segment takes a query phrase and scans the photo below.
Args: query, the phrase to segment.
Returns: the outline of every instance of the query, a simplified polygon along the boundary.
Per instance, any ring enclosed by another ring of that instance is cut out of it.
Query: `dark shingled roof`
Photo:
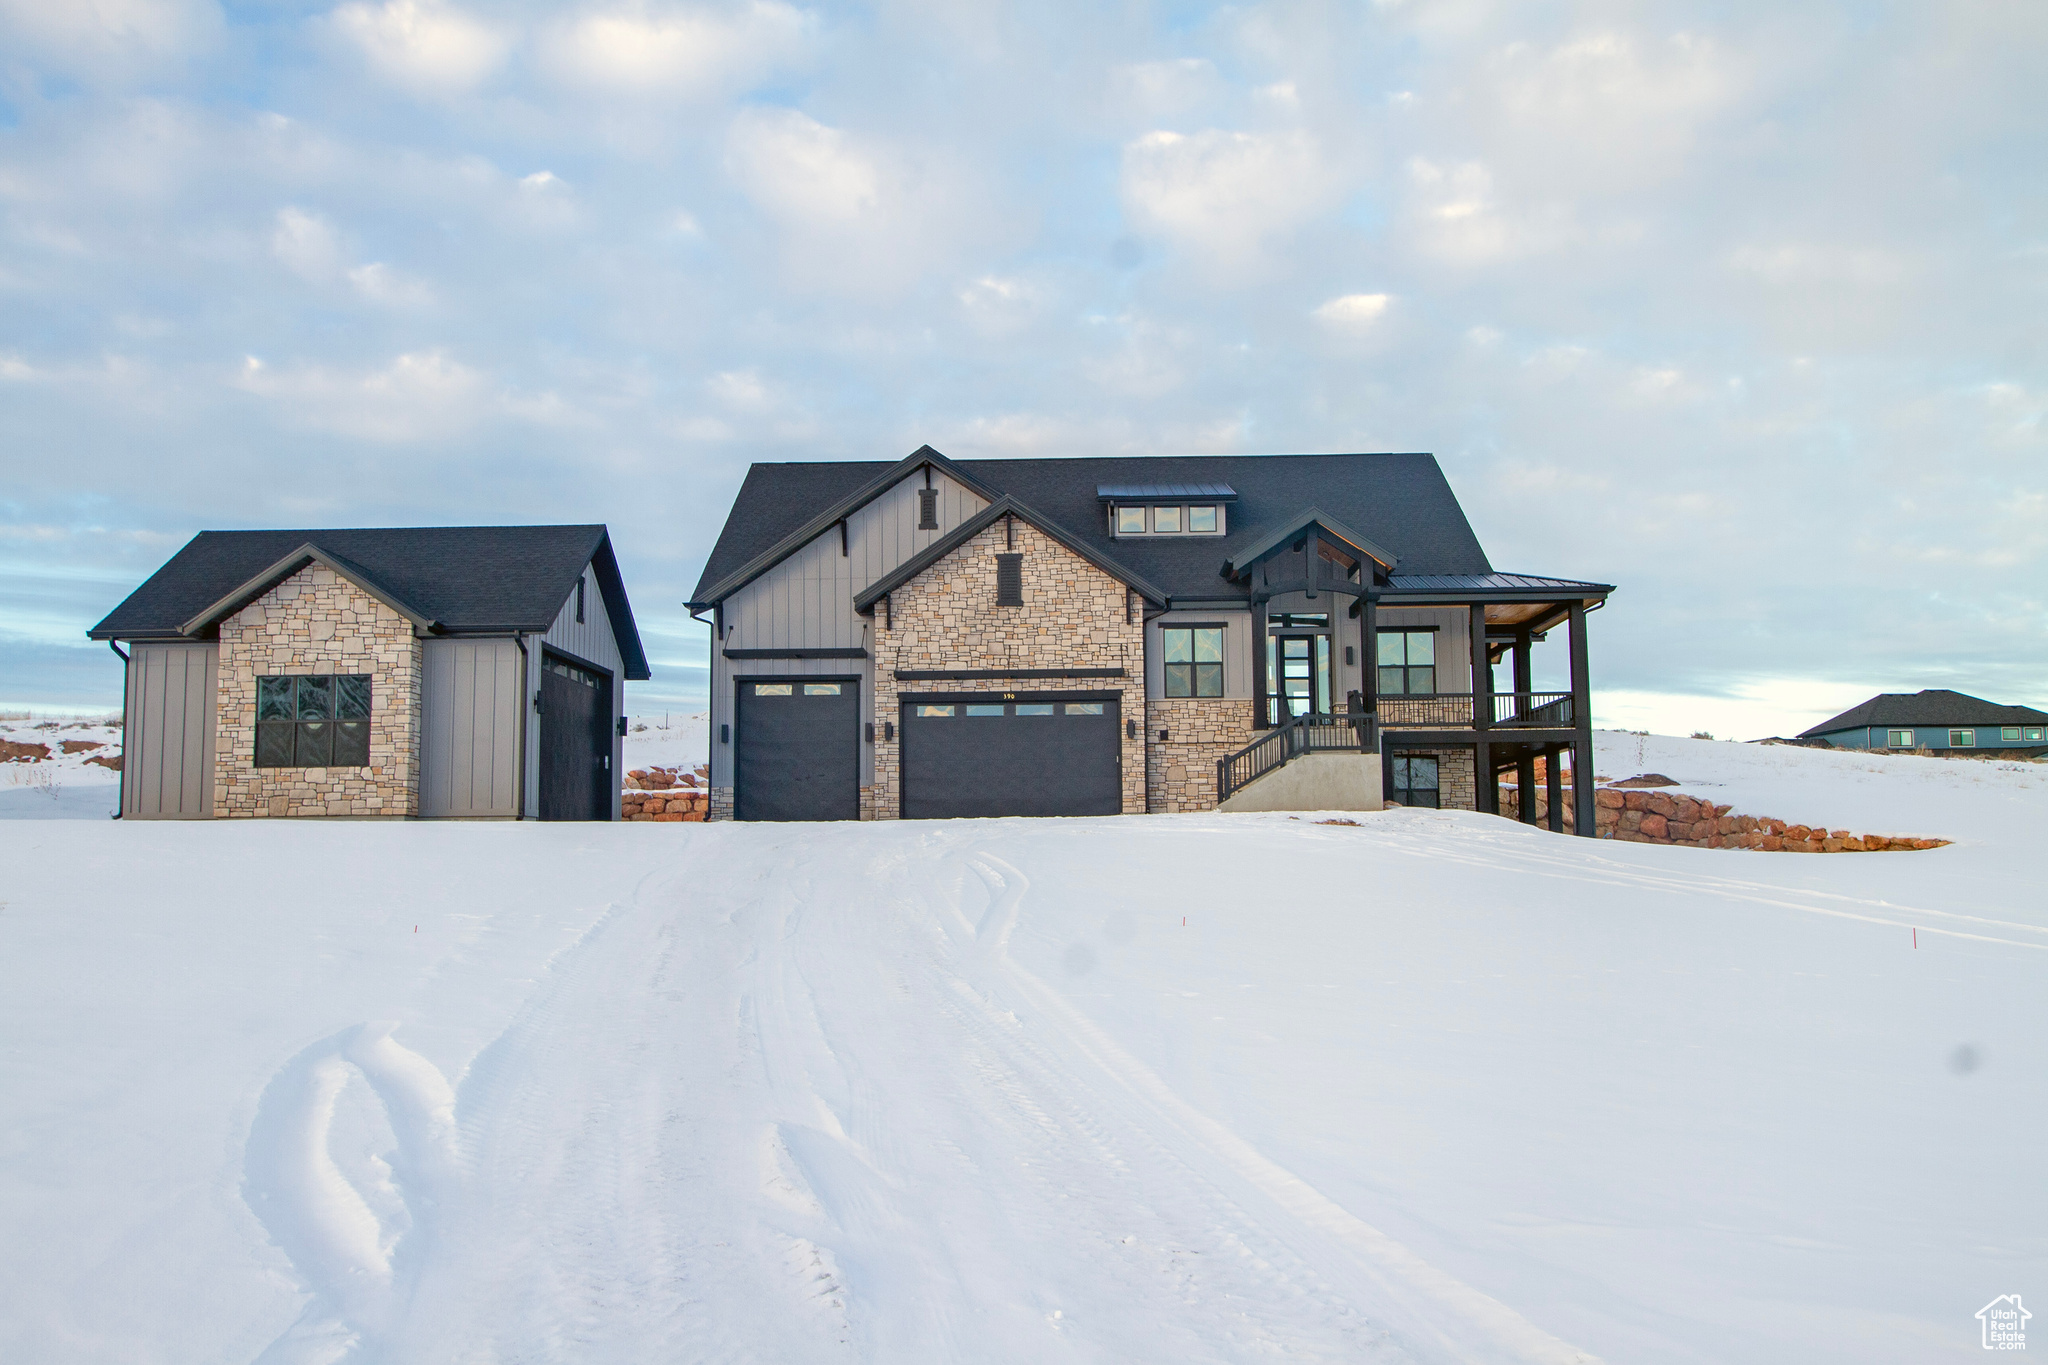
[[[1912,694],[1881,694],[1801,733],[1801,739],[1843,730],[1887,726],[1927,726],[1931,727],[2048,724],[2048,714],[2026,706],[2000,704],[1947,689],[1928,689]]]
[[[94,639],[177,638],[185,624],[288,555],[310,543],[350,568],[359,567],[378,587],[452,635],[548,631],[585,565],[593,563],[628,679],[645,679],[651,674],[604,525],[551,526],[315,529],[201,532],[88,633]]]
[[[1178,598],[1240,597],[1245,590],[1221,576],[1224,563],[1304,509],[1319,508],[1397,555],[1402,574],[1488,574],[1492,569],[1434,457],[1424,453],[985,460],[952,461],[961,473],[1032,508],[1101,556]],[[744,482],[693,596],[693,607],[709,606],[708,591],[809,521],[894,467],[890,461],[803,464],[755,464]],[[1115,540],[1109,533],[1097,490],[1100,485],[1227,484],[1239,495],[1227,514],[1228,535]]]

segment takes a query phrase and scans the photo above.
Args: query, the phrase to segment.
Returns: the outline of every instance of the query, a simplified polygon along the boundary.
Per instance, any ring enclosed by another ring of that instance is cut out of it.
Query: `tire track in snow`
[[[988,883],[994,903],[982,922],[977,958],[1015,986],[1097,1070],[1136,1101],[1139,1112],[1123,1115],[1153,1129],[1165,1128],[1161,1143],[1193,1166],[1223,1167],[1231,1182],[1250,1187],[1299,1227],[1349,1258],[1359,1273],[1350,1277],[1372,1310],[1385,1315],[1411,1352],[1461,1361],[1498,1360],[1547,1365],[1597,1365],[1597,1358],[1540,1329],[1507,1306],[1434,1267],[1269,1159],[1222,1125],[1185,1102],[1152,1071],[1120,1047],[1053,988],[1008,956],[1008,944],[1030,884],[1021,871],[991,854],[976,851],[967,862]],[[1327,1256],[1312,1259],[1323,1274],[1335,1270]]]

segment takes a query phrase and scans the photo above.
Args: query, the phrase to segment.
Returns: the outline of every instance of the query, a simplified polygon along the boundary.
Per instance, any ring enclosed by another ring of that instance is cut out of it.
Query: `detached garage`
[[[316,816],[603,820],[617,816],[624,682],[651,676],[604,526],[202,532],[89,633],[125,659],[128,747],[120,814],[135,819]]]

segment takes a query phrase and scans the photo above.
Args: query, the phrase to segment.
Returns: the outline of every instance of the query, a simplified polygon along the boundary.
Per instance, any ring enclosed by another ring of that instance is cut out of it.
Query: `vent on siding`
[[[938,491],[933,488],[926,488],[918,491],[920,512],[917,529],[938,529],[937,510]]]
[[[1023,555],[1019,553],[1000,553],[995,556],[997,563],[997,606],[1023,606],[1021,566]]]

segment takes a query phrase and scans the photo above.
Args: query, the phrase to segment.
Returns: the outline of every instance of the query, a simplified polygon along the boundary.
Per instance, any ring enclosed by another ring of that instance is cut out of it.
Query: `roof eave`
[[[907,475],[928,464],[939,469],[971,491],[993,503],[1003,494],[963,471],[958,464],[926,444],[866,484],[835,503],[809,521],[684,604],[693,612],[714,606],[888,490]]]
[[[439,634],[439,623],[397,597],[365,569],[307,542],[255,575],[179,626],[180,635],[192,638],[221,619],[241,609],[311,563],[320,563],[411,622],[416,635]]]
[[[1168,596],[1149,582],[1068,535],[1053,522],[1007,495],[1000,495],[987,508],[856,595],[853,609],[864,615],[889,594],[946,557],[1005,515],[1014,515],[1086,561],[1141,594],[1149,602],[1165,607]]]
[[[1381,566],[1384,571],[1391,573],[1399,558],[1315,507],[1310,507],[1290,519],[1279,528],[1224,561],[1226,572],[1235,575],[1314,525],[1329,532]]]

